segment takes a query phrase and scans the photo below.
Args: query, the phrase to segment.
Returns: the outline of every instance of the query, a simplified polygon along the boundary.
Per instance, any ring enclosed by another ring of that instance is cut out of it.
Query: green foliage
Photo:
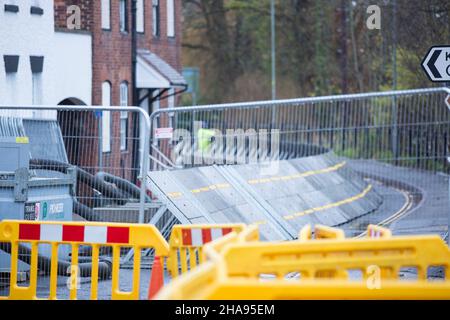
[[[345,149],[339,149],[335,150],[335,152],[338,156],[343,157],[345,157],[351,159],[357,159],[359,154],[358,150],[357,150],[353,148],[347,148]]]
[[[437,43],[447,43],[450,35],[450,2],[443,0],[424,1],[420,0],[397,1],[397,26],[394,26],[392,1],[376,0],[369,2],[381,6],[382,30],[368,30],[366,26],[368,1],[290,0],[276,0],[277,73],[278,93],[279,98],[289,98],[302,96],[334,94],[348,92],[392,90],[394,81],[394,69],[397,74],[397,89],[430,86],[429,82],[421,69],[420,62],[430,46]],[[270,41],[270,0],[184,0],[183,62],[184,66],[195,66],[201,69],[201,95],[206,103],[215,103],[248,100],[270,99],[270,72],[271,68]],[[394,49],[396,49],[396,65],[394,66]],[[394,44],[394,33],[398,40]]]

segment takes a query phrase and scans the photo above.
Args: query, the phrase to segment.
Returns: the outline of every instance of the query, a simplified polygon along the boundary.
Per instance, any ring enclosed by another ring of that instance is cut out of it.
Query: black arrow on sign
[[[427,65],[430,70],[435,78],[442,78],[442,76],[437,69],[435,65],[436,62],[440,55],[442,51],[443,50],[435,50]]]

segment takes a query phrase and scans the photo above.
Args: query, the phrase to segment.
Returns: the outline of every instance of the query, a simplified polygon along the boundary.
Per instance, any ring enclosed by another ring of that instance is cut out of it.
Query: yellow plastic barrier
[[[214,241],[209,244],[204,246],[203,251],[203,261],[207,261],[212,257],[213,261],[228,245],[233,244],[243,243],[258,242],[260,239],[259,234],[259,230],[257,225],[251,225],[240,231],[239,229],[219,239]]]
[[[222,225],[178,225],[174,226],[169,240],[170,252],[167,262],[167,268],[174,279],[179,276],[181,265],[181,273],[183,274],[194,268],[204,261],[203,249],[204,245],[234,232],[238,233],[245,229],[245,224],[224,224]]]
[[[392,234],[391,230],[388,229],[377,225],[369,225],[367,229],[367,237],[372,238],[388,238],[392,236]]]
[[[246,242],[233,234],[227,239],[222,239],[219,252],[215,251],[215,243],[205,246],[204,251],[209,260],[191,272],[180,277],[163,289],[157,299],[337,299],[450,299],[450,250],[442,240],[437,236],[397,237],[353,239],[330,239],[326,241],[297,241],[278,243]],[[441,265],[445,270],[445,281],[427,281],[427,268]],[[399,271],[405,267],[417,268],[417,281],[399,280]],[[361,275],[361,279],[349,279],[349,273],[358,271]],[[262,274],[274,274],[273,280],[261,279]],[[286,277],[294,273],[298,275],[294,279]]]
[[[314,233],[315,239],[343,239],[345,238],[345,234],[343,230],[335,228],[322,225],[316,225],[315,228]],[[312,240],[313,238],[313,234],[311,225],[305,225],[301,230],[299,234],[299,240],[304,241]]]
[[[299,233],[298,240],[303,241],[313,240],[312,239],[312,228],[310,224],[307,224],[301,229]]]
[[[65,223],[55,222],[2,221],[0,225],[0,242],[11,244],[11,268],[10,289],[8,297],[0,297],[0,299],[26,300],[37,299],[38,259],[38,245],[43,244],[51,244],[50,289],[49,299],[57,299],[58,249],[60,245],[71,245],[71,283],[77,284],[77,271],[79,246],[84,245],[92,246],[91,299],[97,299],[99,258],[99,248],[106,246],[112,247],[113,256],[112,263],[112,299],[139,299],[140,264],[141,258],[141,249],[153,248],[157,256],[167,256],[169,252],[169,246],[158,230],[153,226],[147,225],[100,223],[72,222]],[[119,285],[120,253],[121,247],[134,248],[134,257],[133,286],[131,292],[120,292]],[[25,243],[31,245],[30,281],[29,287],[21,287],[17,285],[17,276],[19,245]],[[70,299],[77,299],[77,286],[70,286]]]
[[[345,239],[345,234],[343,230],[327,226],[321,225],[316,225],[314,229],[314,240],[339,239]],[[321,271],[316,274],[316,278],[324,278],[337,277],[346,278],[348,275],[346,271],[338,270],[329,270],[325,271]],[[300,232],[299,236],[299,240],[304,241],[308,241],[313,239],[313,234],[312,229],[310,225],[306,225]]]

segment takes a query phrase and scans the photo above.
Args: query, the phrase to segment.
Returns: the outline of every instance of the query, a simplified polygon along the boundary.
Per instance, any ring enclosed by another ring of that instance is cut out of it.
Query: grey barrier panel
[[[292,160],[280,161],[277,176],[261,176],[259,164],[228,166],[213,166],[171,171],[158,171],[149,173],[149,178],[165,196],[168,206],[177,207],[177,214],[181,214],[189,223],[208,223],[210,218],[215,223],[260,223],[261,234],[264,239],[280,239],[280,235],[288,229],[288,233],[281,236],[282,239],[296,238],[294,232],[309,223],[338,226],[378,209],[381,202],[379,195],[372,189],[364,194],[369,185],[360,176],[344,165],[345,161],[331,153],[324,155]],[[283,231],[283,223],[289,227]],[[303,177],[304,173],[312,173]],[[274,182],[269,178],[275,178]],[[296,176],[295,178],[283,179]]]
[[[192,223],[245,223],[249,224],[267,221],[266,216],[247,199],[218,171],[216,167],[206,167],[202,168],[193,168],[184,170],[157,172],[149,172],[150,183],[155,186],[152,190],[159,189],[159,195],[163,194],[163,198],[167,203],[168,208],[175,211],[174,215],[181,221],[183,220]],[[261,235],[267,240],[281,240],[277,230],[267,224],[261,225]]]

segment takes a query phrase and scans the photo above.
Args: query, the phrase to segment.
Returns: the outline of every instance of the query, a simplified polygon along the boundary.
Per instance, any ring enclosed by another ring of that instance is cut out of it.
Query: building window
[[[102,29],[109,30],[111,29],[110,19],[111,17],[111,5],[110,0],[101,0],[101,21]]]
[[[14,13],[18,13],[19,11],[19,6],[14,4],[5,4],[4,7],[4,11],[7,12]]]
[[[102,136],[102,152],[111,152],[111,111],[102,111],[102,126],[101,130]],[[108,82],[103,82],[102,87],[102,106],[111,106],[111,84]]]
[[[7,74],[10,73],[17,73],[18,69],[19,61],[20,57],[17,55],[4,55],[4,59],[5,71]]]
[[[121,111],[120,116],[120,147],[121,151],[123,151],[127,150],[127,146],[128,126],[128,112]],[[128,85],[126,82],[122,82],[120,86],[120,105],[123,106],[128,106]]]
[[[44,9],[40,8],[42,7],[36,6],[31,6],[30,10],[30,14],[35,15],[43,15],[44,13]]]
[[[146,32],[145,31],[144,20],[145,13],[144,0],[137,0],[136,5],[137,12],[136,15],[136,31],[142,33]]]
[[[152,13],[153,31],[153,35],[156,36],[156,37],[160,35],[160,7],[159,0],[152,0]]]
[[[175,7],[174,0],[167,0],[167,36],[170,37],[175,37]]]
[[[120,5],[119,9],[120,17],[120,31],[125,33],[126,32],[128,31],[128,10],[127,0],[120,0]]]

